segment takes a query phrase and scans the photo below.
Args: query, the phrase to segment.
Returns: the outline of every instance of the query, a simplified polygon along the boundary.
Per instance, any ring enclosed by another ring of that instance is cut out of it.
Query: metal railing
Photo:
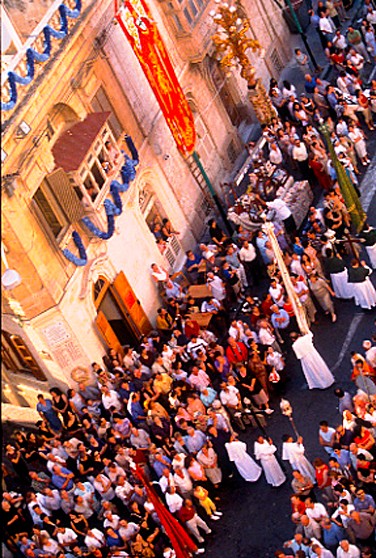
[[[59,0],[55,0],[20,50],[10,59],[1,75],[1,109],[7,117],[11,115],[28,90],[31,84],[44,70],[44,63],[51,59],[59,41],[65,38],[71,31],[81,13],[82,7],[81,0]]]

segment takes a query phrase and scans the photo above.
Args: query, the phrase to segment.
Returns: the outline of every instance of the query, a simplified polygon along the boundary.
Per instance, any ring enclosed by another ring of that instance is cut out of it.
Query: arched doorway
[[[151,329],[150,323],[140,303],[129,284],[123,272],[120,272],[113,283],[103,276],[99,276],[97,280],[93,285],[93,293],[94,304],[97,311],[96,323],[101,335],[108,346],[122,352],[122,346],[127,345],[134,346],[138,344],[141,335],[148,333]]]

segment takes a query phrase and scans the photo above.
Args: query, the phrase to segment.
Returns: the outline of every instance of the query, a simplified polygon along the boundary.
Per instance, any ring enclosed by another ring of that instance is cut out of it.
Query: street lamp
[[[250,28],[250,23],[239,1],[234,5],[230,5],[229,3],[216,0],[217,8],[209,13],[217,25],[217,32],[212,37],[220,66],[225,70],[228,76],[232,67],[241,67],[240,75],[247,81],[249,94],[249,99],[254,109],[256,116],[261,124],[268,124],[276,114],[270,98],[265,88],[260,79],[255,76],[256,71],[247,55],[248,48],[262,57],[264,52],[259,42],[247,36]]]
[[[288,417],[295,434],[296,434],[297,438],[299,438],[299,434],[293,419],[293,409],[290,402],[286,399],[281,398],[280,405],[281,412],[283,415]]]
[[[353,224],[358,234],[361,231],[366,221],[367,216],[361,204],[360,199],[356,192],[353,184],[351,180],[339,159],[336,153],[330,137],[330,131],[326,123],[321,118],[320,123],[319,130],[325,139],[333,165],[335,169],[339,186],[346,206]]]

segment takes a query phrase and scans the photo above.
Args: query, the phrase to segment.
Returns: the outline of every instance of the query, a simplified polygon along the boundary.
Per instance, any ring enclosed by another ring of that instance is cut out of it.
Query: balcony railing
[[[44,63],[53,58],[54,54],[58,49],[59,42],[70,34],[82,12],[82,0],[76,0],[55,0],[41,21],[36,27],[19,52],[15,54],[1,75],[1,109],[4,117],[10,117],[32,83],[44,70]]]

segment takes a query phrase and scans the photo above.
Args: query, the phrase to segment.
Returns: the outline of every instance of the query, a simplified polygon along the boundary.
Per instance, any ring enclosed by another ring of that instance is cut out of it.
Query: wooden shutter
[[[99,311],[95,319],[96,325],[99,331],[102,336],[108,347],[114,349],[118,352],[122,353],[123,351],[122,347],[115,333],[107,319],[102,311]]]
[[[70,182],[68,176],[62,168],[61,167],[46,177],[46,180],[51,190],[60,206],[66,215],[70,223],[74,223],[80,220],[80,219],[84,214],[84,208],[73,186]]]
[[[147,316],[142,307],[140,302],[133,291],[123,272],[120,272],[117,276],[113,284],[115,297],[120,298],[125,308],[138,330],[142,334],[146,334],[150,332],[152,328]]]
[[[42,371],[27,347],[21,337],[17,335],[9,334],[5,332],[3,334],[5,338],[19,359],[22,366],[21,370],[25,369],[33,374],[35,378],[42,381],[46,381],[46,377]]]

